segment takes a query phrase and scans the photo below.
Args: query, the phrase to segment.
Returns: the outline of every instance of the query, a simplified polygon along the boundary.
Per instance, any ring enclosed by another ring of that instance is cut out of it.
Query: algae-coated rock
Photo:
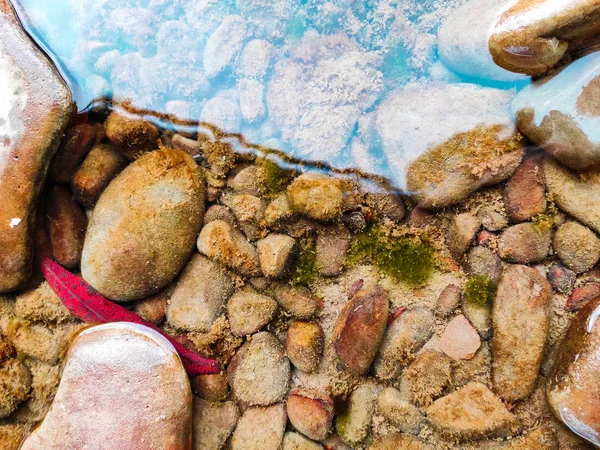
[[[118,322],[87,328],[75,339],[69,351],[59,387],[51,408],[41,424],[24,442],[22,450],[72,450],[86,448],[94,449],[107,448],[125,450],[190,450],[192,438],[192,396],[186,372],[173,346],[159,333],[149,328],[135,324]]]
[[[8,0],[0,0],[0,97],[2,105],[0,112],[0,229],[0,292],[9,292],[22,286],[30,274],[33,257],[32,236],[35,220],[35,209],[39,194],[43,186],[50,161],[59,143],[72,111],[72,101],[69,91],[47,59],[23,31]]]
[[[82,256],[81,269],[84,279],[106,297],[120,301],[128,301],[143,298],[157,292],[171,282],[184,267],[191,254],[203,220],[205,185],[201,171],[192,158],[179,150],[163,149],[146,154],[131,164],[114,179],[102,194],[93,211],[86,237]]]

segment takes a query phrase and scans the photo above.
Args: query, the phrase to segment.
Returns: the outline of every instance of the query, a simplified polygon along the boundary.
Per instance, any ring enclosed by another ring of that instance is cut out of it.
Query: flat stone
[[[23,31],[8,0],[0,0],[0,95],[2,106],[0,113],[0,196],[2,200],[0,211],[0,258],[0,292],[9,292],[22,286],[30,274],[33,257],[32,237],[37,200],[43,185],[50,161],[59,143],[72,111],[71,94],[51,64]]]
[[[458,315],[449,322],[441,336],[439,346],[441,351],[455,360],[466,359],[472,359],[479,348],[481,344],[480,336],[464,315]]]
[[[596,232],[600,234],[600,170],[587,172],[585,177],[581,177],[576,173],[568,169],[563,167],[557,162],[551,158],[547,158],[544,163],[544,169],[547,189],[552,196],[557,205],[564,211],[578,220]]]
[[[258,293],[250,289],[246,289],[236,292],[229,300],[227,306],[228,316],[232,333],[237,336],[249,335],[258,331],[270,322],[274,317],[278,307],[277,302],[270,297]]]
[[[546,278],[533,268],[515,265],[506,269],[500,282],[492,308],[493,336],[492,340],[493,360],[493,382],[495,392],[507,401],[515,401],[525,398],[533,391],[545,349],[550,322],[550,311],[552,296],[552,289]]]
[[[504,192],[504,199],[509,218],[514,223],[526,221],[531,219],[535,216],[544,212],[546,208],[546,196],[543,173],[543,169],[539,158],[531,158],[523,161],[515,173],[506,184]]]
[[[468,213],[463,213],[453,217],[447,231],[446,243],[451,253],[455,259],[460,260],[464,254],[472,244],[476,234],[479,230],[481,226],[480,220],[476,217]]]
[[[547,391],[548,401],[555,415],[576,434],[588,440],[596,446],[600,445],[600,388],[598,367],[600,363],[600,323],[597,319],[600,313],[600,296],[586,305],[574,318],[562,342],[559,346],[555,362],[549,380]]]
[[[120,322],[91,327],[81,332],[70,347],[60,384],[51,408],[42,422],[24,442],[22,450],[81,448],[155,449],[174,449],[187,450],[191,448],[192,432],[192,396],[187,375],[175,350],[169,342],[159,333],[141,325]]]

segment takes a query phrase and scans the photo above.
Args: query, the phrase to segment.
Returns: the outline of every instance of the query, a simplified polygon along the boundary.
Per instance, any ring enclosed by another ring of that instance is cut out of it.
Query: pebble
[[[550,267],[547,274],[547,278],[554,291],[562,293],[570,292],[573,288],[576,280],[576,273],[560,264],[555,264]]]
[[[593,268],[600,259],[600,239],[588,228],[574,221],[570,221],[559,227],[554,236],[553,245],[554,250],[564,265],[576,273],[583,273]]]
[[[0,380],[4,380],[0,385],[0,419],[6,418],[11,415],[22,402],[27,399],[31,388],[32,378],[30,371],[22,362],[15,358],[6,358],[3,362],[0,358]]]
[[[168,304],[168,297],[165,291],[162,291],[149,298],[139,301],[134,305],[133,310],[142,319],[155,325],[159,325],[165,320]]]
[[[467,301],[463,298],[461,309],[463,314],[474,328],[475,328],[481,337],[481,338],[486,340],[490,338],[492,334],[492,309],[490,304],[480,305],[475,302],[471,302]]]
[[[600,385],[598,381],[598,362],[600,358],[600,323],[597,319],[600,312],[600,296],[586,305],[574,318],[568,329],[564,339],[559,345],[554,365],[551,372],[547,389],[547,396],[549,404],[557,418],[574,432],[596,446],[600,445]]]
[[[47,324],[57,324],[70,321],[74,318],[51,287],[44,281],[39,287],[25,292],[18,296],[14,304],[14,314],[19,318],[33,322],[41,322]],[[2,358],[2,351],[0,351],[0,361]]]
[[[343,193],[339,186],[338,180],[329,176],[315,172],[310,172],[299,176],[290,184],[287,190],[288,199],[291,209],[315,220],[329,221],[339,219],[342,212],[342,201]]]
[[[199,254],[195,253],[179,278],[171,296],[169,305],[167,309],[167,321],[172,325],[182,330],[204,332],[209,331],[213,323],[225,310],[226,303],[233,293],[233,281],[231,275],[224,266]]]
[[[550,321],[550,312],[552,297],[552,289],[545,277],[536,270],[525,266],[514,265],[507,268],[498,286],[496,297],[493,303],[492,316],[494,334],[492,338],[493,364],[493,379],[494,391],[505,400],[513,402],[525,398],[533,391],[545,350]]]
[[[59,384],[62,369],[61,365],[51,365],[35,360],[29,360],[28,365],[32,377],[31,390],[26,401],[20,405],[18,409],[13,413],[14,419],[21,423],[25,423],[35,425],[39,424],[45,417],[50,407]]]
[[[436,315],[443,318],[449,316],[459,304],[460,302],[462,291],[459,287],[454,284],[448,284],[443,290],[438,297],[436,302],[435,311]]]
[[[225,399],[229,391],[229,386],[227,380],[227,378],[223,373],[216,374],[198,375],[192,378],[191,382],[193,391],[201,398],[209,402],[217,402]]]
[[[214,403],[197,398],[194,398],[193,431],[193,450],[221,450],[232,433],[238,422],[240,415],[239,410],[235,403],[231,401],[220,403]]]
[[[243,234],[226,222],[221,220],[216,220],[205,225],[202,229],[198,238],[197,243],[198,250],[209,258],[224,264],[228,267],[239,272],[245,276],[253,277],[260,275],[260,263],[258,253],[255,247],[249,242]]]
[[[53,159],[50,168],[48,176],[50,181],[57,184],[69,184],[78,168],[94,144],[95,136],[93,129],[89,124],[80,124],[72,127],[67,130]]]
[[[147,297],[166,287],[184,267],[192,253],[194,241],[203,222],[205,185],[202,173],[192,158],[177,150],[165,149],[148,153],[131,164],[112,181],[100,198],[93,211],[86,234],[81,263],[82,277],[107,298],[122,301],[130,301]]]
[[[596,133],[596,124],[599,113],[596,100],[599,91],[600,71],[599,65],[600,55],[597,51],[577,60],[550,76],[537,80],[519,92],[512,102],[519,130],[535,144],[539,146],[555,158],[563,165],[578,171],[589,169],[600,164],[600,146]],[[550,97],[553,102],[547,102]]]
[[[251,242],[265,236],[265,234],[262,227],[266,206],[263,200],[256,196],[244,194],[234,196],[231,200],[230,206],[236,217],[240,228]]]
[[[316,265],[321,275],[326,277],[339,275],[343,269],[347,253],[350,247],[351,242],[351,238],[350,234],[344,226],[331,226],[329,227],[321,227],[318,232],[315,246],[316,256]]]
[[[272,233],[257,242],[258,254],[262,271],[265,276],[269,278],[281,278],[289,274],[290,270],[297,255],[298,251],[296,240],[288,235]]]
[[[483,226],[485,230],[493,232],[502,230],[508,226],[508,220],[506,216],[490,209],[482,209],[477,215]]]
[[[32,241],[35,210],[48,166],[71,115],[73,107],[71,94],[54,68],[23,30],[9,3],[4,1],[0,6],[0,21],[3,30],[0,37],[0,70],[2,74],[2,87],[0,91],[3,107],[0,117],[0,133],[3,137],[2,151],[3,161],[0,170],[0,191],[2,195],[2,206],[0,216],[0,293],[12,291],[23,286],[30,274],[33,260]]]
[[[287,421],[287,416],[285,407],[281,402],[274,405],[248,408],[241,417],[231,439],[231,450],[280,450],[282,445]]]
[[[518,420],[506,407],[499,398],[490,389],[480,382],[470,382],[465,386],[433,402],[426,410],[429,421],[434,428],[447,435],[460,439],[511,435],[517,428]]]
[[[290,364],[283,347],[275,336],[267,332],[261,332],[256,334],[238,350],[227,368],[227,378],[236,398],[243,403],[251,406],[260,405],[269,405],[282,400],[287,392],[290,376]]]
[[[508,181],[505,186],[504,193],[504,200],[509,219],[513,224],[530,220],[535,216],[543,213],[546,209],[546,196],[542,164],[539,158],[531,158],[523,161],[513,176]]]
[[[288,195],[284,193],[276,197],[266,208],[264,217],[266,226],[275,231],[282,231],[285,227],[298,218],[298,214],[292,210],[288,200]]]
[[[572,291],[567,300],[564,308],[568,311],[576,311],[582,308],[592,299],[600,295],[600,283],[589,283]]]
[[[374,364],[374,371],[376,376],[383,380],[391,380],[398,376],[400,370],[410,362],[415,353],[419,351],[432,335],[435,322],[434,315],[428,310],[424,308],[418,307],[406,311],[401,315],[387,328],[377,357]]]
[[[106,143],[94,145],[73,176],[71,183],[71,189],[76,200],[88,209],[93,209],[100,196],[115,176],[123,170],[127,163],[127,160],[122,153],[115,149],[114,145]]]
[[[80,448],[159,449],[168,448],[184,450],[190,448],[192,425],[192,396],[186,372],[172,345],[159,333],[149,328],[135,324],[118,322],[88,328],[81,332],[71,345],[58,389],[51,408],[42,422],[27,438],[23,444],[22,450]],[[80,414],[82,405],[94,405],[94,414]],[[118,371],[108,371],[105,367],[119,367]]]
[[[313,295],[307,287],[299,286],[280,285],[275,290],[275,297],[280,306],[294,317],[298,319],[310,319],[318,314],[323,309],[323,303],[319,298]]]
[[[240,193],[259,197],[263,194],[263,190],[261,186],[263,174],[260,167],[256,165],[252,165],[243,169],[234,176],[228,184],[231,188]]]
[[[476,217],[469,213],[455,215],[452,219],[447,232],[446,240],[448,248],[455,259],[461,259],[465,253],[472,244],[475,237],[481,226],[480,220]]]
[[[434,399],[441,395],[444,390],[450,383],[453,363],[451,358],[438,351],[432,350],[425,350],[416,355],[414,361],[408,366],[403,375],[403,381],[408,387],[411,399],[414,403],[420,407],[425,407],[430,405]]]
[[[502,262],[498,256],[491,249],[481,246],[475,246],[468,252],[465,262],[465,271],[470,275],[485,275],[495,284],[497,284],[503,272],[503,267]]]
[[[405,218],[406,212],[402,199],[399,195],[384,193],[372,193],[367,195],[366,202],[368,206],[372,208],[380,219],[388,219],[394,222],[399,223]]]
[[[2,424],[0,427],[0,442],[2,442],[5,450],[18,450],[21,448],[21,444],[25,438],[29,431],[29,427],[24,424]]]
[[[156,149],[158,145],[159,133],[155,126],[143,119],[138,118],[134,116],[130,117],[117,112],[112,112],[109,116],[104,124],[107,138],[113,143],[118,146],[119,150],[129,159],[133,161],[142,154]]]
[[[559,208],[599,234],[600,232],[600,171],[597,170],[588,172],[585,178],[581,177],[576,173],[562,166],[551,158],[547,158],[544,162],[544,169],[547,189]]]
[[[423,440],[414,436],[403,434],[392,434],[379,439],[373,443],[368,448],[368,450],[398,450],[402,449],[411,450],[434,450],[434,448]]]
[[[286,432],[284,436],[283,445],[282,450],[323,450],[323,446],[315,442],[308,439],[297,433],[293,432]]]
[[[496,246],[497,239],[496,234],[490,232],[486,230],[483,230],[477,234],[476,241],[477,245],[482,246],[488,248],[492,248]]]
[[[340,314],[337,320],[333,333],[333,345],[337,355],[346,370],[359,376],[368,370],[376,355],[386,329],[389,309],[387,293],[379,286],[375,286],[363,288],[356,292]]]
[[[202,148],[201,144],[197,140],[184,136],[181,134],[175,133],[171,140],[171,146],[176,149],[180,150],[193,157],[199,156],[202,152]]]
[[[386,420],[404,433],[418,435],[421,430],[426,424],[426,419],[416,406],[404,399],[400,391],[393,387],[387,387],[380,392],[377,398],[377,405],[379,410]]]
[[[87,217],[84,210],[75,200],[72,196],[68,188],[61,186],[53,186],[50,191],[47,199],[46,210],[46,219],[52,254],[54,260],[61,265],[67,268],[75,268],[80,265],[87,224]]]
[[[269,297],[248,289],[236,292],[230,299],[227,304],[227,309],[229,321],[232,333],[237,336],[243,336],[253,334],[261,329],[274,319],[278,306],[276,301]]]
[[[363,213],[359,211],[352,211],[354,212],[345,213],[341,219],[343,224],[350,232],[354,233],[358,233],[364,230],[367,225],[365,217]]]
[[[350,395],[341,413],[336,416],[335,424],[337,433],[344,442],[352,447],[358,447],[365,439],[368,435],[371,429],[371,423],[377,397],[377,391],[374,386],[367,384],[360,384]]]
[[[315,371],[320,363],[324,348],[325,339],[323,331],[320,324],[316,322],[309,322],[296,320],[291,323],[288,329],[286,337],[286,352],[293,365],[302,372],[311,373]]]
[[[528,264],[542,261],[548,256],[551,246],[552,230],[543,228],[530,222],[511,226],[502,232],[498,240],[498,253],[501,258],[512,263]]]
[[[220,220],[228,223],[232,227],[236,227],[237,223],[235,215],[229,206],[221,205],[216,204],[209,207],[206,211],[204,217],[204,225],[214,221]]]
[[[287,409],[287,414],[290,422],[296,430],[309,438],[313,440],[320,441],[326,438],[330,431],[334,415],[334,401],[325,393],[317,390],[303,389],[296,389],[289,393],[286,405]]]
[[[472,359],[481,345],[481,340],[478,333],[464,315],[458,315],[449,322],[446,327],[440,338],[439,347],[441,351],[455,360],[467,359]]]
[[[330,434],[326,439],[322,441],[322,445],[326,446],[326,450],[353,450],[345,444],[337,434]]]

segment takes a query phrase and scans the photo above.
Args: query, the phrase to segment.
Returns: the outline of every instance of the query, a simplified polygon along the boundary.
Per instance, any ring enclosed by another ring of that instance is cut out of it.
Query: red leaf
[[[401,315],[405,312],[407,308],[403,306],[402,306],[398,308],[389,316],[387,324],[388,327]]]
[[[191,376],[207,374],[215,374],[220,372],[220,367],[218,362],[214,360],[203,358],[183,346],[174,339],[155,326],[143,320],[136,314],[106,299],[81,278],[68,271],[49,258],[42,256],[40,262],[41,269],[48,283],[72,314],[87,323],[97,324],[122,321],[136,323],[149,327],[163,335],[176,349],[187,372]]]

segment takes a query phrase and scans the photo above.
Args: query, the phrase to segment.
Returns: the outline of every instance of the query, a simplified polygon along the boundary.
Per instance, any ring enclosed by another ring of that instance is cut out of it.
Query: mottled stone
[[[600,239],[588,228],[576,222],[571,221],[562,225],[556,232],[553,241],[553,247],[560,260],[569,268],[578,273],[582,273],[591,269],[600,259]]]
[[[339,186],[339,181],[326,175],[315,172],[309,172],[298,177],[290,184],[287,191],[289,204],[292,209],[310,218],[324,221],[337,219],[341,217],[342,209],[342,199],[343,193]]]
[[[234,294],[229,300],[227,306],[228,317],[232,333],[237,336],[249,335],[258,331],[270,322],[274,317],[278,306],[277,302],[270,297],[258,293],[250,289],[245,289]]]
[[[523,161],[513,176],[507,181],[504,191],[504,198],[508,216],[513,223],[521,222],[529,220],[535,216],[544,212],[546,208],[546,202],[544,180],[542,166],[539,159],[535,158],[531,158]]]
[[[288,417],[290,422],[296,430],[313,440],[323,440],[329,433],[334,415],[334,401],[325,393],[317,390],[301,389],[296,389],[290,393],[286,404]]]
[[[285,406],[281,403],[270,406],[264,407],[251,407],[246,410],[239,421],[231,440],[231,450],[280,450],[283,439],[287,421],[287,416]]]
[[[209,402],[198,398],[194,398],[193,431],[193,450],[221,450],[237,424],[240,414],[239,410],[234,402]]]
[[[426,419],[417,407],[405,399],[399,391],[391,386],[381,391],[377,399],[378,408],[382,415],[393,425],[397,427],[401,432],[417,435],[426,423]]]
[[[509,262],[525,264],[533,263],[542,261],[548,256],[551,246],[552,230],[544,228],[543,225],[537,225],[529,222],[511,226],[503,231],[498,240],[498,253],[501,258]]]
[[[362,384],[353,391],[349,397],[346,403],[342,413],[337,415],[335,423],[337,433],[345,443],[353,447],[359,446],[366,438],[371,428],[372,417],[374,410],[377,397],[377,392],[375,388],[368,384]]]
[[[481,344],[480,336],[464,315],[458,315],[449,322],[441,335],[439,344],[440,350],[455,360],[466,359],[471,359],[475,355]]]

